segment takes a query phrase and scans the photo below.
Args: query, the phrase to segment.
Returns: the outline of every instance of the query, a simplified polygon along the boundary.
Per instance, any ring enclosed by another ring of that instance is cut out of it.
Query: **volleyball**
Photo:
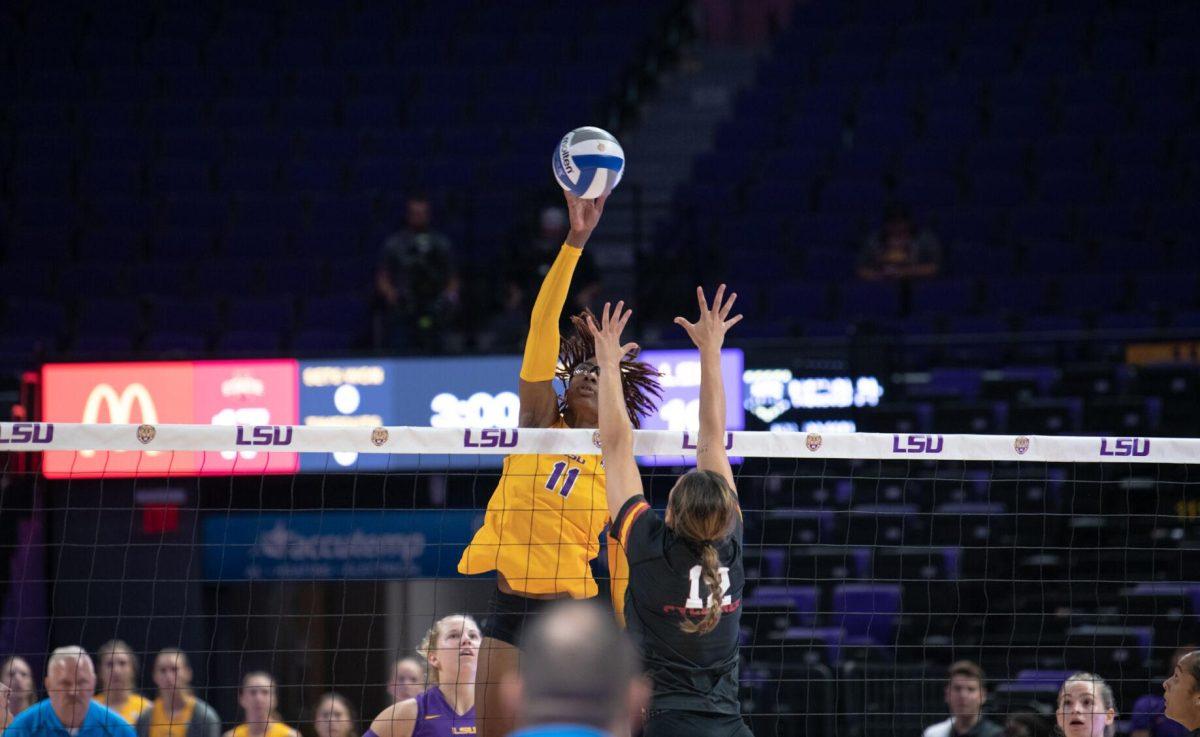
[[[561,139],[553,157],[552,165],[555,178],[563,189],[583,199],[594,199],[609,193],[617,186],[624,172],[625,159],[622,147],[613,135],[598,127],[586,126],[572,130]]]

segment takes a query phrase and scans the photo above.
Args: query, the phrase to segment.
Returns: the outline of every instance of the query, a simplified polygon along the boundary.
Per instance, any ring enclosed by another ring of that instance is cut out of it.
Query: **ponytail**
[[[715,629],[722,615],[722,602],[724,594],[720,572],[721,564],[716,546],[727,540],[739,512],[736,498],[723,476],[712,471],[696,469],[683,475],[672,490],[668,502],[670,524],[676,533],[700,560],[702,578],[709,591],[710,600],[703,617],[697,622],[685,617],[681,625],[682,631],[689,634],[706,634]]]
[[[702,571],[701,576],[709,591],[709,604],[703,617],[697,622],[686,618],[681,624],[682,631],[688,634],[706,634],[715,629],[722,615],[722,600],[723,589],[719,571],[720,563],[717,550],[711,542],[704,542],[700,554]]]

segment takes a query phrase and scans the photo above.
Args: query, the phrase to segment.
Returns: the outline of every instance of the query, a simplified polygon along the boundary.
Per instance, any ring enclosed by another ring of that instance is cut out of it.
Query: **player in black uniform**
[[[589,317],[599,374],[599,428],[607,480],[607,499],[616,537],[624,548],[630,569],[625,611],[628,629],[639,647],[654,688],[643,736],[745,737],[752,734],[741,719],[738,697],[738,640],[743,586],[742,519],[725,444],[725,402],[719,355],[726,331],[742,318],[729,316],[737,294],[724,299],[725,285],[720,286],[710,309],[701,287],[697,291],[701,317],[694,323],[676,317],[700,351],[702,368],[697,468],[681,476],[670,493],[665,520],[647,504],[633,452],[631,423],[622,395],[620,360],[638,346],[621,344],[620,335],[631,314],[620,302],[612,312],[606,303],[599,327]]]

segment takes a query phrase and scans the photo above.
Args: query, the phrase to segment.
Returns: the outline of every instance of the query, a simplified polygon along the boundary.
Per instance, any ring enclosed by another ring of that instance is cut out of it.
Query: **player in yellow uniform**
[[[276,709],[277,703],[276,684],[272,675],[262,671],[246,673],[243,679],[238,699],[245,714],[245,722],[225,733],[224,737],[299,737],[299,733],[289,726],[276,719]]]
[[[505,459],[501,478],[487,506],[485,521],[460,559],[458,570],[465,574],[497,573],[497,584],[483,628],[476,685],[476,723],[482,737],[506,735],[514,726],[499,694],[501,677],[518,669],[517,639],[526,618],[557,597],[590,598],[599,592],[588,563],[599,555],[599,538],[608,521],[604,473],[599,456],[513,454]],[[591,335],[582,317],[572,317],[574,333],[560,340],[559,322],[575,265],[602,213],[607,197],[585,201],[566,193],[571,230],[541,286],[533,308],[519,382],[520,428],[597,428],[598,373]],[[634,424],[651,411],[660,391],[654,367],[628,358],[621,365],[625,401]],[[614,602],[624,602],[624,585],[617,579],[623,571],[618,545],[609,545],[609,558],[614,580]],[[557,377],[566,385],[561,398],[553,383]]]
[[[97,653],[98,678],[102,687],[101,692],[94,697],[96,701],[120,714],[130,725],[135,725],[142,713],[151,707],[152,702],[134,690],[138,672],[138,659],[129,645],[121,640],[111,640],[100,647]]]

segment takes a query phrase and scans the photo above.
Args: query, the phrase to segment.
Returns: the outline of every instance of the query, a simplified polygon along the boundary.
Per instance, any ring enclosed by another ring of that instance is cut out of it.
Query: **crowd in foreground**
[[[81,737],[297,737],[302,730],[288,724],[277,709],[277,682],[268,672],[246,672],[238,692],[239,724],[222,733],[222,717],[194,693],[188,655],[171,647],[157,653],[150,668],[158,696],[152,699],[136,692],[139,658],[127,644],[116,639],[101,646],[94,659],[80,646],[57,648],[48,658],[44,683],[48,698],[38,701],[30,665],[21,657],[9,657],[0,669],[0,733],[7,737],[42,735]],[[512,735],[601,737],[631,734],[628,724],[639,724],[649,693],[635,649],[607,612],[589,603],[573,602],[551,607],[525,631],[519,675],[501,686],[520,726]],[[393,663],[386,689],[395,703],[370,721],[367,737],[440,737],[475,734],[474,689],[481,630],[469,615],[453,614],[438,620],[411,655]],[[1032,712],[1008,714],[1002,726],[983,715],[987,692],[983,670],[968,660],[951,665],[944,693],[950,717],[925,729],[924,737],[1112,737],[1118,711],[1112,688],[1097,674],[1076,673],[1059,688],[1054,718]],[[1134,704],[1129,733],[1134,737],[1200,736],[1200,650],[1188,645],[1175,653],[1161,696],[1147,695]],[[355,709],[345,696],[331,691],[317,699],[303,731],[321,737],[359,737],[362,727]]]

